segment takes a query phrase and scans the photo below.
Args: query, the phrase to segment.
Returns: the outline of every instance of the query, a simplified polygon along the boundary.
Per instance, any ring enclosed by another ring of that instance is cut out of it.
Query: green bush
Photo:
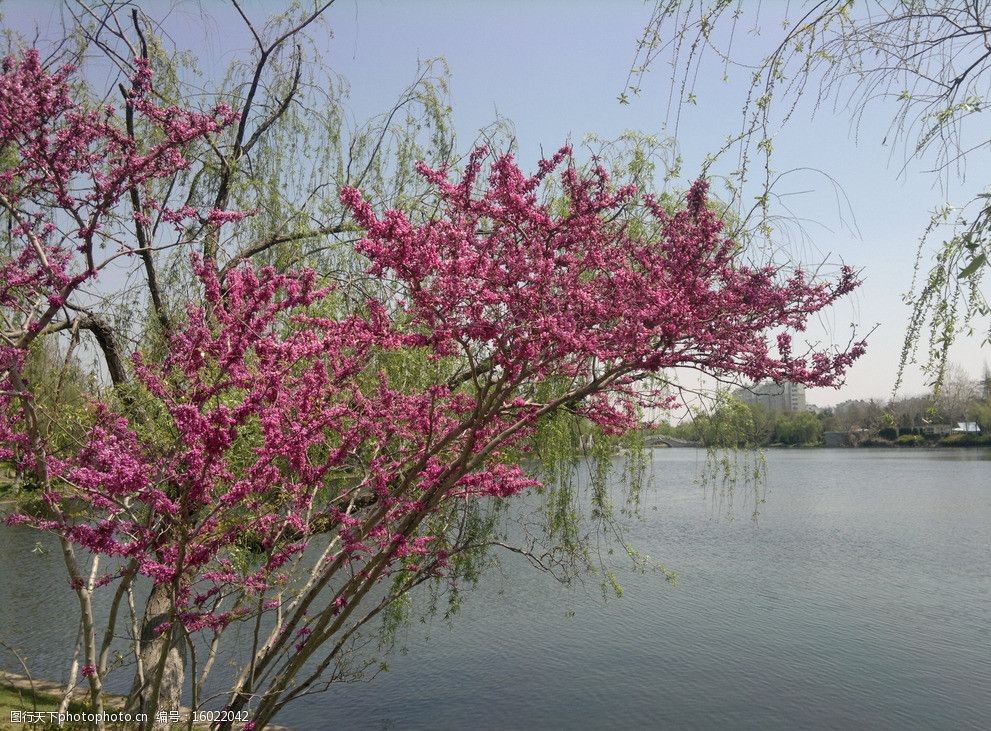
[[[957,447],[962,446],[991,446],[991,435],[986,435],[978,433],[955,433],[947,436],[940,440],[940,445]]]
[[[896,444],[900,446],[919,446],[925,443],[925,440],[922,436],[914,434],[906,434],[898,437],[895,441]]]
[[[812,445],[817,444],[821,441],[823,432],[822,422],[813,414],[809,412],[800,412],[794,414],[782,416],[776,425],[775,434],[777,441],[787,445]]]

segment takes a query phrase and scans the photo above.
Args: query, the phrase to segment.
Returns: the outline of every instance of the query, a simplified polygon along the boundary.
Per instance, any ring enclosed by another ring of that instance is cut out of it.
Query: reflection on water
[[[653,485],[644,491],[646,521],[630,528],[634,545],[679,572],[675,588],[658,576],[623,575],[626,597],[604,603],[595,589],[570,590],[510,559],[466,600],[452,627],[440,620],[412,626],[403,644],[410,652],[389,658],[390,670],[369,683],[342,685],[287,710],[281,721],[298,729],[577,728],[984,728],[991,715],[991,462],[988,453],[963,450],[922,451],[826,450],[768,452],[769,480],[758,526],[741,509],[737,520],[715,519],[710,504],[694,481],[702,456],[691,450],[656,450]],[[0,537],[0,639],[22,648],[37,675],[59,678],[76,636],[73,603],[57,554],[31,553],[38,535],[22,529],[1,528]]]

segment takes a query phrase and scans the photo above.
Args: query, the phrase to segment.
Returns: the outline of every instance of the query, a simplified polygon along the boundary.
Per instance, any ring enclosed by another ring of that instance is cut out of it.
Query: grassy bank
[[[58,712],[59,698],[52,690],[57,688],[54,684],[43,681],[35,681],[34,690],[25,676],[0,671],[0,731],[90,731],[90,724],[70,722],[59,725],[50,721],[49,712]],[[106,696],[107,713],[112,713],[123,707],[124,698],[120,696]],[[33,719],[38,712],[42,714],[40,722],[12,722],[12,713],[23,714],[30,711]],[[73,700],[69,706],[69,713],[82,713],[90,711],[90,705],[80,700]],[[180,712],[184,721],[172,726],[173,731],[184,731],[188,730],[189,709],[183,708]],[[292,731],[284,726],[271,724],[265,727],[267,731]],[[197,722],[192,727],[201,731],[209,727],[209,723]],[[125,724],[107,724],[108,729],[125,729]]]
[[[67,724],[60,727],[48,722],[48,712],[58,712],[59,700],[54,696],[39,692],[6,684],[0,684],[0,731],[24,731],[28,729],[45,730],[58,728],[71,730],[88,728],[85,724],[79,725],[73,725]],[[12,713],[43,712],[45,721],[41,723],[12,723]],[[79,702],[71,702],[69,712],[82,712],[87,710],[86,706]]]

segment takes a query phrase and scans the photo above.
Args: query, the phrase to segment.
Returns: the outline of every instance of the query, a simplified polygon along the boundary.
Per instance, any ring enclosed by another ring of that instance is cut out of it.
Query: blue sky
[[[618,105],[638,37],[650,15],[651,6],[634,0],[610,2],[576,1],[491,2],[338,0],[327,17],[335,37],[319,39],[333,68],[350,82],[350,113],[358,121],[386,109],[414,77],[419,60],[443,56],[449,65],[455,125],[462,145],[469,146],[477,131],[500,115],[513,121],[522,161],[532,164],[541,149],[550,150],[591,133],[610,139],[630,128],[663,135],[670,71],[661,64],[645,79],[642,95],[627,106]],[[796,176],[785,189],[808,192],[788,198],[799,215],[820,221],[806,226],[810,242],[790,244],[795,255],[809,263],[842,260],[863,270],[866,282],[852,302],[840,306],[815,333],[846,340],[850,321],[865,330],[877,323],[867,356],[854,367],[842,391],[810,391],[809,402],[825,405],[851,398],[887,397],[891,391],[908,314],[900,296],[910,285],[916,245],[931,210],[948,198],[922,164],[911,167],[899,178],[900,157],[889,162],[889,151],[878,144],[886,133],[890,110],[873,108],[859,131],[859,144],[852,138],[847,118],[822,111],[813,118],[805,105],[775,140],[776,168],[816,167],[836,178],[849,198],[860,235],[841,224],[831,186],[814,175]],[[724,83],[719,68],[711,67],[702,72],[697,86],[698,106],[685,108],[676,141],[685,160],[684,175],[693,177],[706,153],[718,147],[739,126],[739,110],[749,75],[738,70]],[[177,3],[167,24],[177,43],[198,53],[204,69],[220,69],[250,47],[249,39],[225,2]],[[36,25],[44,38],[56,28],[59,4],[8,0],[3,9],[6,23],[31,36]],[[775,4],[766,4],[760,33],[741,33],[736,47],[742,54],[759,54],[776,38]],[[951,358],[977,377],[990,353],[975,341],[961,341]],[[977,174],[969,181],[950,180],[949,199],[960,202],[982,182]],[[259,21],[285,4],[246,0],[243,7]],[[909,372],[904,390],[910,393],[924,389],[920,372]],[[161,17],[172,4],[143,1],[148,13]]]

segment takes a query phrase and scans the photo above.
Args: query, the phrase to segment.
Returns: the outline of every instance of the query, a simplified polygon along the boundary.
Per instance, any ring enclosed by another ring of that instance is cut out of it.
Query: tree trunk
[[[169,731],[171,725],[168,721],[156,722],[156,713],[178,711],[181,705],[186,663],[186,649],[179,633],[171,630],[160,631],[159,627],[169,620],[171,606],[168,584],[158,584],[152,589],[145,609],[139,648],[140,661],[128,699],[127,708],[131,713],[147,713],[148,721],[144,727],[153,731]]]

